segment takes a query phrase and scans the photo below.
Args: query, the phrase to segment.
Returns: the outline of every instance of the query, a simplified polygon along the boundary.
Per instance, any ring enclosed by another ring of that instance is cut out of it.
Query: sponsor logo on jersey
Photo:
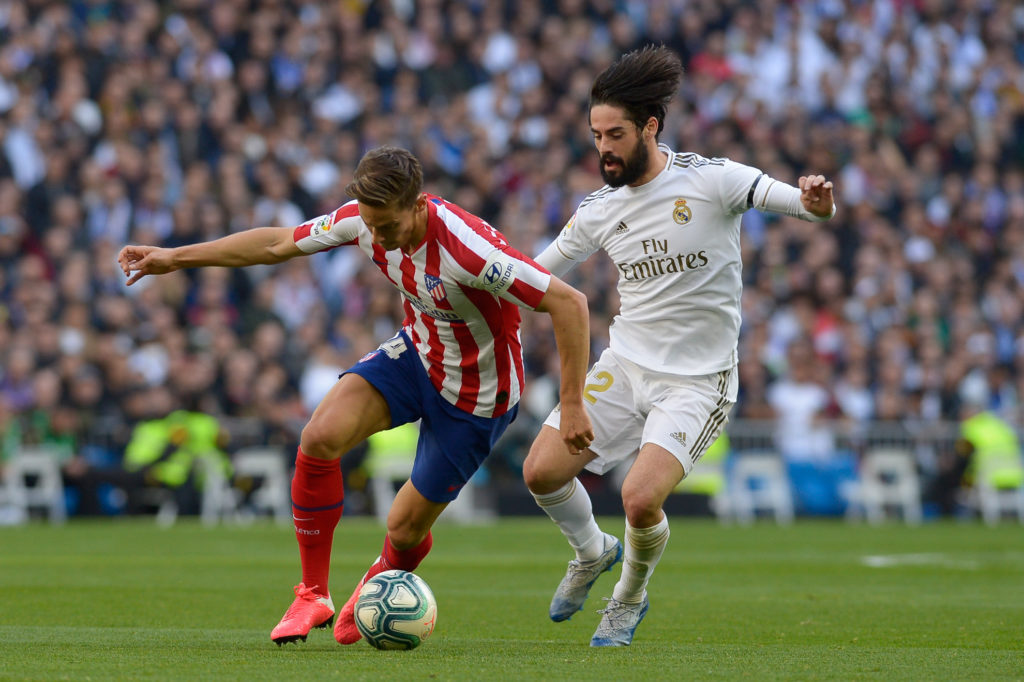
[[[576,213],[574,213],[569,219],[563,228],[563,231],[567,231],[573,227],[576,217]]]
[[[311,227],[311,235],[316,236],[329,232],[332,225],[332,214],[328,214],[315,219],[313,220]]]
[[[684,225],[690,221],[692,217],[692,210],[688,207],[686,198],[678,198],[675,202],[675,206],[673,212],[673,219],[677,224]]]
[[[451,322],[464,322],[463,318],[457,313],[452,310],[439,309],[425,301],[413,296],[406,294],[407,299],[413,307],[423,314],[435,319]]]
[[[499,258],[493,260],[482,274],[482,278],[483,289],[489,293],[496,294],[507,290],[510,286],[515,273],[515,262],[511,260],[505,261]]]
[[[641,259],[635,262],[615,263],[622,275],[623,279],[630,282],[642,280],[663,275],[683,272],[703,267],[707,265],[709,261],[705,250],[692,253],[669,255],[669,240],[650,239],[641,241],[643,252]]]
[[[616,235],[628,233],[629,229],[628,225],[623,221],[620,221],[617,226],[615,232]]]
[[[678,432],[673,432],[669,434],[672,438],[685,447],[686,443],[687,437],[685,432],[680,432],[676,431]]]
[[[429,274],[425,274],[425,284],[428,292],[433,300],[439,304],[447,299],[446,291],[442,280],[438,277]]]

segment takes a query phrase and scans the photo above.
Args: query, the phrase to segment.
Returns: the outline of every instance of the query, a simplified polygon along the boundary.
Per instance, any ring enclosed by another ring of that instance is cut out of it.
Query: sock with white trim
[[[656,526],[640,529],[634,528],[626,521],[624,557],[621,576],[614,589],[613,596],[618,601],[629,603],[638,603],[642,601],[646,586],[666,547],[670,533],[666,515]]]
[[[575,551],[579,561],[591,561],[598,558],[604,550],[604,535],[598,526],[592,512],[592,504],[588,493],[575,477],[570,482],[555,492],[541,495],[534,494],[536,502],[558,526]]]

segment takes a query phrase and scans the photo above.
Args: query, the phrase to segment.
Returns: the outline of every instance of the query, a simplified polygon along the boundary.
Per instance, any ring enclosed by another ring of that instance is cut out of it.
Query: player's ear
[[[655,138],[658,130],[658,121],[656,117],[650,115],[643,129],[643,136],[645,140],[648,138]]]

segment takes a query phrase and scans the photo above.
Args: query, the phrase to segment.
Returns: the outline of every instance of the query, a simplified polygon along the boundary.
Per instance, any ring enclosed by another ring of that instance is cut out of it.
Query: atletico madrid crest
[[[425,278],[425,284],[428,292],[437,305],[446,300],[447,296],[443,282],[440,278],[426,273]]]

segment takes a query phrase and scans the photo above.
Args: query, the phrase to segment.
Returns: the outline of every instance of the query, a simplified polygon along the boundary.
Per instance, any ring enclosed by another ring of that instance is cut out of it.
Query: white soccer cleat
[[[566,620],[582,609],[591,588],[601,573],[608,571],[623,558],[623,548],[621,542],[612,535],[604,534],[604,551],[596,560],[585,562],[575,559],[569,561],[567,572],[558,586],[552,600],[549,611],[550,618],[557,623]]]
[[[644,617],[649,607],[649,601],[646,591],[641,602],[634,604],[621,602],[613,598],[605,598],[608,603],[606,608],[598,612],[604,615],[591,641],[591,647],[607,647],[630,646],[636,628]]]

